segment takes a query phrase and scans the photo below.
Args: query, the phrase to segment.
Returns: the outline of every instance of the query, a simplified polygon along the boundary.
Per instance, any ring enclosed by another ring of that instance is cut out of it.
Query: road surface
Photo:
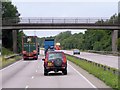
[[[0,71],[0,75],[2,75],[2,77],[0,77],[0,80],[2,80],[2,84],[1,88],[94,88],[98,87],[105,88],[109,88],[104,83],[100,81],[96,78],[92,76],[91,76],[87,73],[86,72],[87,77],[86,78],[83,74],[85,72],[79,69],[81,68],[77,68],[72,64],[74,63],[68,62],[68,75],[62,75],[62,73],[60,72],[55,74],[55,73],[52,72],[51,71],[49,76],[44,76],[43,71],[43,61],[41,60],[43,57],[44,56],[40,56],[38,60],[29,60],[25,61],[21,60],[5,68]],[[89,82],[88,78],[91,79]],[[82,72],[82,75],[81,73]]]
[[[74,56],[86,59],[91,61],[105,65],[118,69],[119,68],[118,65],[118,61],[120,57],[116,56],[108,55],[104,55],[92,53],[84,52],[80,52],[80,55],[74,55]],[[68,54],[73,55],[73,51],[69,50],[61,50],[64,52]]]

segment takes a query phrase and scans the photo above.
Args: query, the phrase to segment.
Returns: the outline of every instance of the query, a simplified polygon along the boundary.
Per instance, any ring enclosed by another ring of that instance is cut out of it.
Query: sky
[[[16,6],[18,10],[21,15],[20,17],[28,17],[26,18],[33,17],[77,17],[84,18],[96,18],[94,17],[101,18],[110,18],[113,14],[118,13],[118,1],[120,0],[28,0],[12,0],[12,3]],[[36,33],[36,35],[40,37],[45,36],[54,36],[63,31],[67,31],[65,30],[54,30],[56,31],[51,30],[47,31],[45,30],[39,31],[41,30],[37,30]],[[23,31],[28,35],[34,35],[34,29],[33,31],[29,30],[30,31]],[[81,30],[75,31],[71,30],[73,34],[74,33],[78,32],[76,33],[83,32],[83,34],[85,30]]]
[[[78,33],[82,32],[83,34],[85,30],[54,30],[48,29],[50,30],[24,30],[24,33],[29,36],[31,36],[35,35],[41,38],[42,37],[46,37],[55,36],[59,34],[60,32],[71,31],[72,34]]]

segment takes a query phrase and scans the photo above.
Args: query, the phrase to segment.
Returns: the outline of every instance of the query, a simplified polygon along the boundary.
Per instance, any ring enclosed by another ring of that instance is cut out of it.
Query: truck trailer
[[[54,39],[45,39],[44,42],[44,48],[45,56],[48,50],[53,51],[54,51]]]
[[[22,39],[22,50],[23,58],[24,60],[31,59],[37,60],[38,58],[39,51],[39,47],[37,39],[37,36],[23,36]]]

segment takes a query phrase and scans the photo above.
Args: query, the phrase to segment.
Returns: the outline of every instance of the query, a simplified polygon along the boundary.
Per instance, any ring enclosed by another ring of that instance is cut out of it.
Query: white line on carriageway
[[[69,64],[68,64],[70,67],[82,77],[94,88],[98,88],[95,86],[86,78],[78,71],[72,66]]]

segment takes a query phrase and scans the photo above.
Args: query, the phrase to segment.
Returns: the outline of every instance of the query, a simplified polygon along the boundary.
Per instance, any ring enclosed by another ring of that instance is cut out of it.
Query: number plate
[[[48,63],[48,66],[52,66],[52,63]]]

